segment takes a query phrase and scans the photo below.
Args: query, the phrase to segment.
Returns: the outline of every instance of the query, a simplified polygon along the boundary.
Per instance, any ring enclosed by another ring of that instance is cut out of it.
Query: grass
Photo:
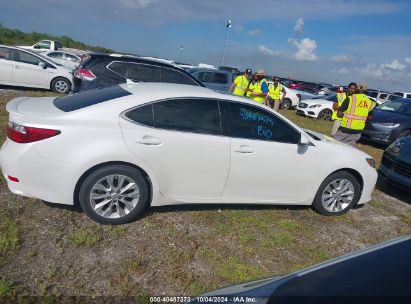
[[[0,279],[0,298],[3,297],[10,297],[13,293],[14,288],[14,284],[13,283],[9,281],[4,279]]]
[[[101,241],[105,238],[109,238],[111,236],[115,236],[117,237],[122,236],[129,230],[124,226],[108,226],[94,225],[91,227],[79,228],[72,232],[69,238],[69,243],[77,247],[90,247],[95,245]]]
[[[15,220],[15,216],[11,216],[4,210],[0,209],[0,265],[2,264],[2,260],[6,259],[9,256],[17,249],[19,242],[19,231],[17,221]]]
[[[227,258],[229,259],[226,262],[221,264],[217,268],[217,274],[225,280],[229,282],[229,283],[233,283],[241,281],[246,281],[260,277],[264,276],[265,272],[259,266],[255,265],[250,265],[252,264],[246,262],[237,256]]]

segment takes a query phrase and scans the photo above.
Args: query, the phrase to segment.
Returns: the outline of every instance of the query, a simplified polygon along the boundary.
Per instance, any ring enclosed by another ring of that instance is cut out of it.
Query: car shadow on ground
[[[46,92],[50,92],[50,90],[40,88],[24,87],[14,86],[0,85],[0,90],[5,90],[22,91],[31,91]]]
[[[377,189],[384,193],[397,199],[410,205],[411,205],[411,189],[407,189],[399,186],[392,183],[388,183],[384,181],[379,177],[376,186]]]

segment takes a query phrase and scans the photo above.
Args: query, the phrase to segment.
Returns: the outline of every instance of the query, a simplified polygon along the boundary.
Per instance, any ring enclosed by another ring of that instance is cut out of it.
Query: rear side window
[[[207,83],[211,82],[211,73],[209,72],[199,72],[199,73],[197,77],[201,82],[205,82]]]
[[[127,72],[127,63],[125,62],[111,62],[113,63],[109,64],[107,68],[116,74],[122,77],[125,77]]]
[[[0,59],[3,59],[10,60],[10,51],[9,49],[0,47]]]
[[[59,52],[54,52],[50,53],[47,55],[48,57],[57,58],[63,58],[63,53]]]
[[[154,104],[154,127],[164,129],[214,135],[220,135],[220,118],[218,104],[217,100],[199,99],[178,99],[176,100],[168,100],[159,102]]]
[[[131,120],[135,122],[146,126],[153,127],[153,106],[154,105],[151,104],[144,106],[131,110],[124,115]]]
[[[128,78],[135,81],[150,82],[160,82],[161,80],[161,68],[159,67],[149,65],[139,64],[129,63],[128,68],[127,78]]]
[[[198,84],[193,80],[186,75],[178,71],[170,70],[172,69],[163,68],[162,71],[162,82],[171,83],[194,85],[198,86]]]
[[[77,94],[60,97],[54,100],[54,105],[59,109],[65,112],[70,112],[107,101],[112,99],[119,98],[125,96],[131,95],[131,93],[118,86],[111,87],[86,91]]]
[[[223,134],[231,137],[261,140],[295,144],[299,142],[300,135],[298,131],[278,117],[262,109],[249,105],[231,102],[224,102],[226,111],[225,111],[222,119],[223,125]]]
[[[411,94],[407,94],[407,98],[411,98]]]

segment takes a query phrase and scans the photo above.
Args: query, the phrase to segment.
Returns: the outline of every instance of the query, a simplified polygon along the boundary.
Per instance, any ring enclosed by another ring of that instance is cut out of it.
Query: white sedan
[[[81,62],[81,57],[73,53],[57,50],[59,51],[51,51],[42,53],[40,54],[51,59],[55,62],[59,63],[73,70],[79,66]]]
[[[333,111],[332,106],[335,99],[335,93],[326,97],[317,98],[313,99],[308,99],[301,101],[298,105],[296,110],[296,114],[303,116],[311,117],[321,119],[327,120],[331,120],[331,118]]]
[[[20,48],[0,45],[0,85],[19,86],[26,87],[50,89],[59,93],[66,93],[70,92],[73,82],[72,70],[38,54]]]
[[[309,134],[281,115],[246,98],[217,93],[203,87],[161,83],[137,83],[120,85],[57,98],[50,97],[34,98],[20,97],[9,102],[6,107],[9,113],[8,138],[0,150],[0,166],[9,188],[13,193],[59,204],[79,204],[87,215],[99,223],[120,224],[134,220],[147,205],[154,206],[181,204],[245,204],[312,205],[317,212],[326,215],[343,214],[356,204],[363,204],[370,200],[377,178],[373,158],[359,150],[313,133]]]

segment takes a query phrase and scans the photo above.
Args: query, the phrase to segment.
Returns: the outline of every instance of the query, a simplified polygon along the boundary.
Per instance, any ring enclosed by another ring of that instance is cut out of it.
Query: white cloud
[[[285,53],[283,52],[278,50],[274,50],[267,47],[263,45],[259,45],[258,48],[261,53],[265,55],[274,56],[282,55]]]
[[[397,59],[395,59],[390,63],[381,65],[381,68],[385,69],[383,68],[389,69],[395,71],[402,71],[405,67],[405,65],[400,63]]]
[[[252,37],[259,35],[261,32],[261,30],[259,29],[256,29],[248,31],[248,35]]]
[[[344,74],[349,74],[350,71],[346,68],[344,67],[342,68],[341,68],[336,72],[339,74],[346,75]]]
[[[403,59],[406,60],[404,61],[411,65],[411,57],[407,57]]]
[[[301,34],[303,32],[304,28],[304,22],[303,18],[299,18],[296,22],[295,26],[294,27],[294,33],[297,34]]]
[[[293,39],[289,39],[289,43],[297,47],[298,51],[293,54],[292,57],[297,60],[306,61],[315,61],[319,59],[315,53],[316,48],[317,50],[317,45],[316,41],[308,38],[305,38],[301,40]]]
[[[352,60],[351,56],[347,55],[335,55],[330,58],[331,61],[339,63],[347,63],[351,61]]]

